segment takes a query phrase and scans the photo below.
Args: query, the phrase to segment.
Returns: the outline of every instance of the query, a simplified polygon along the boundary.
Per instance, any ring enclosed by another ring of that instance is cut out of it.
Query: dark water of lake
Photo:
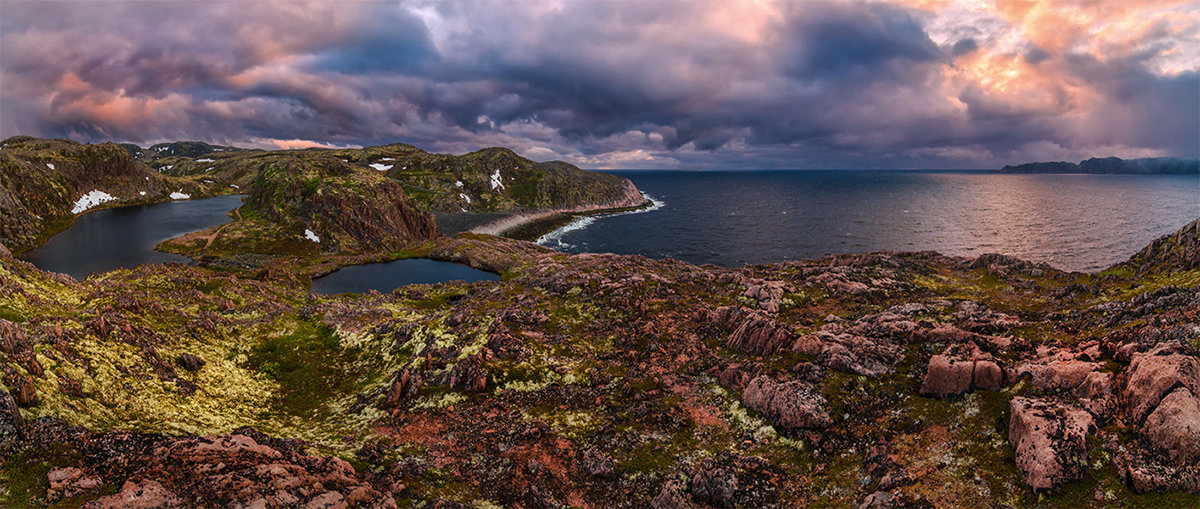
[[[978,172],[904,171],[794,171],[746,172],[613,171],[628,178],[662,205],[654,211],[585,219],[541,239],[541,244],[568,252],[612,252],[727,266],[815,258],[834,253],[934,250],[951,255],[972,256],[994,251],[1070,270],[1095,271],[1124,260],[1153,239],[1172,232],[1200,215],[1200,175],[1013,175]]]
[[[429,284],[457,280],[470,282],[483,281],[497,281],[501,279],[499,275],[460,264],[427,259],[405,259],[384,263],[369,264],[345,267],[330,274],[313,280],[311,292],[321,294],[360,293],[373,289],[384,293],[389,292],[400,286],[411,284]]]
[[[187,262],[189,258],[153,250],[155,245],[162,241],[230,221],[226,213],[242,204],[242,196],[232,195],[205,199],[188,200],[149,205],[102,210],[84,214],[68,229],[54,236],[46,243],[23,254],[20,258],[44,270],[65,273],[80,279],[90,274],[148,263]]]

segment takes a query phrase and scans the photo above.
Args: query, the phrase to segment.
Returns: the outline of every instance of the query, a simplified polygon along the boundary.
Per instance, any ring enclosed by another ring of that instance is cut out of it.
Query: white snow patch
[[[198,159],[195,161],[200,162],[214,162],[214,160],[210,158],[201,158],[203,159]]]
[[[502,183],[500,170],[498,168],[491,176],[491,186],[492,190],[496,190],[498,188],[504,188],[504,184]]]
[[[46,163],[46,165],[49,169],[54,170],[56,169],[53,163]]]
[[[461,188],[464,186],[463,182],[461,181],[456,181],[455,184],[456,187]]]
[[[319,237],[310,229],[305,229],[305,238],[313,242],[320,243],[321,241]]]
[[[116,198],[109,194],[98,190],[94,190],[83,195],[80,199],[76,201],[72,209],[72,214],[78,214],[103,203],[116,200]]]
[[[216,167],[210,167],[205,170],[205,172],[213,171],[212,170]]]
[[[169,197],[174,200],[185,200],[190,198],[189,194],[182,193],[182,189],[176,192],[172,192]]]
[[[174,165],[173,164],[171,165],[167,165],[160,168],[159,169],[160,173],[162,171],[166,171],[172,169]]]
[[[231,184],[230,187],[236,189],[240,189],[240,187],[234,184]]]
[[[146,192],[145,191],[141,191],[140,190],[139,195],[144,196],[146,195]]]
[[[469,204],[471,203],[471,198],[467,195],[463,193],[461,193],[458,195],[462,198]]]
[[[392,158],[382,158],[381,161],[393,161],[396,159]]]
[[[377,163],[375,163],[368,165],[371,167],[379,171],[387,171],[391,169],[395,165],[385,165]]]

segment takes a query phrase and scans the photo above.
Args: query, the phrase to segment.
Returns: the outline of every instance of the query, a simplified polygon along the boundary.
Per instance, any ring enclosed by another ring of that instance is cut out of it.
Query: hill
[[[1078,164],[1066,162],[1042,162],[1028,163],[1014,166],[1009,165],[997,171],[1001,173],[1079,173],[1102,174],[1195,174],[1200,173],[1200,159],[1172,158],[1146,158],[1126,160],[1115,157],[1093,158],[1082,161]]]
[[[18,135],[0,142],[0,244],[16,252],[29,248],[70,225],[77,215],[99,209],[171,201],[173,196],[209,196],[221,191],[221,187],[199,179],[177,178],[160,174],[134,158],[121,147],[112,143],[84,144],[62,139],[41,139]]]

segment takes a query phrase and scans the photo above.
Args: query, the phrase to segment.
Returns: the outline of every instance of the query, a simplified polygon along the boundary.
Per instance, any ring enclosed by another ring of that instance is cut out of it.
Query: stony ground
[[[7,393],[0,395],[0,506],[115,507],[239,506],[244,507],[842,507],[1115,506],[1184,507],[1200,505],[1200,266],[1195,255],[1200,236],[1195,222],[1123,264],[1098,274],[1064,273],[999,255],[964,260],[931,253],[881,253],[728,269],[632,256],[556,253],[519,241],[468,234],[410,245],[405,254],[458,261],[503,274],[504,281],[407,286],[387,294],[319,296],[307,292],[309,268],[287,265],[238,270],[213,266],[145,266],[77,280],[40,271],[0,251],[0,359]]]

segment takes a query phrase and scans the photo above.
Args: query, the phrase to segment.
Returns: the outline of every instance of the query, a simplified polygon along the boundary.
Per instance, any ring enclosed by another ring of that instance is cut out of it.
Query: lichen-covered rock
[[[791,332],[790,328],[761,312],[738,306],[726,306],[717,309],[714,313],[714,321],[732,332],[729,337],[728,344],[731,349],[761,355],[771,355],[791,343]]]
[[[826,400],[812,384],[803,381],[777,382],[765,374],[752,380],[743,392],[741,400],[743,404],[764,414],[777,426],[787,429],[808,429],[825,428],[832,423],[827,408],[828,404]]]
[[[1087,464],[1086,449],[1086,438],[1094,426],[1091,415],[1085,410],[1052,401],[1015,397],[1010,403],[1009,441],[1015,451],[1017,464],[1026,483],[1035,491],[1054,491],[1063,485],[1081,477]]]
[[[1200,462],[1200,400],[1187,388],[1179,387],[1163,398],[1154,411],[1150,413],[1143,424],[1142,431],[1154,444],[1166,452],[1173,463],[1178,466]]]
[[[591,447],[584,450],[581,462],[582,468],[592,475],[600,477],[612,477],[615,473],[612,457],[595,447]]]
[[[1148,352],[1134,355],[1128,370],[1129,374],[1124,396],[1129,408],[1130,416],[1136,424],[1141,422],[1157,407],[1164,396],[1176,386],[1186,387],[1193,394],[1200,393],[1200,359],[1193,355],[1185,354],[1180,346],[1170,343],[1165,343]]]
[[[1005,378],[1003,369],[997,360],[981,350],[973,343],[950,345],[943,354],[933,356],[930,360],[920,391],[921,395],[932,395],[942,398],[975,390],[997,390],[1002,387]]]

